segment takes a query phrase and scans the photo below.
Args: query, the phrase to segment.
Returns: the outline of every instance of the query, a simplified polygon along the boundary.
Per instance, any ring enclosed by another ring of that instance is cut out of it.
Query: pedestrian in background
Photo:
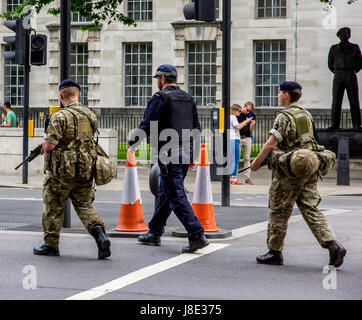
[[[244,184],[237,179],[237,173],[238,167],[240,160],[240,134],[239,130],[243,128],[249,124],[252,120],[252,118],[248,118],[245,120],[239,123],[237,117],[241,114],[242,110],[241,106],[237,104],[233,104],[230,109],[230,163],[231,161],[230,170],[230,184],[235,184],[239,185]]]
[[[244,104],[241,114],[237,117],[239,124],[246,120],[250,118],[252,119],[250,122],[239,130],[240,136],[240,150],[243,150],[243,157],[244,161],[243,166],[245,168],[250,166],[250,158],[252,147],[252,135],[255,124],[255,115],[253,112],[254,108],[254,104],[249,101]],[[249,184],[253,184],[252,180],[250,179],[251,175],[251,170],[249,169],[244,171],[245,179],[245,183]]]
[[[2,120],[4,121],[1,125],[1,127],[13,127],[13,128],[17,127],[16,115],[15,115],[14,111],[12,111],[10,102],[5,102],[3,108],[6,113],[6,117],[3,113],[2,116]]]

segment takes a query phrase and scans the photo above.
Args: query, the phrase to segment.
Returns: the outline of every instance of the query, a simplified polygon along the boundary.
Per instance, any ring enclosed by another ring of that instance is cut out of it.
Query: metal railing
[[[143,118],[144,108],[136,108],[127,110],[117,109],[118,113],[116,114],[106,114],[102,113],[97,116],[99,128],[110,129],[110,128],[114,129],[118,132],[119,152],[125,152],[127,149],[127,142],[128,136],[133,129],[137,128]],[[256,123],[254,128],[253,137],[252,152],[257,153],[261,147],[269,137],[269,132],[273,125],[277,112],[262,115],[262,112],[256,112]],[[34,128],[44,128],[45,116],[49,109],[29,109],[29,119],[34,121]],[[199,108],[199,117],[202,129],[212,129],[212,121],[213,123],[211,109]],[[315,124],[317,128],[328,128],[331,124],[331,120],[330,115],[325,113],[321,114],[313,114],[315,112],[312,112]],[[352,123],[351,116],[349,110],[343,110],[341,118],[341,127],[346,128],[352,128]],[[14,109],[17,117],[17,121],[22,125],[23,119],[22,109]],[[212,141],[211,130],[207,130],[203,137],[204,141],[209,144]],[[140,147],[140,151],[149,151],[149,147],[145,140]],[[42,120],[40,116],[41,112],[44,116]]]

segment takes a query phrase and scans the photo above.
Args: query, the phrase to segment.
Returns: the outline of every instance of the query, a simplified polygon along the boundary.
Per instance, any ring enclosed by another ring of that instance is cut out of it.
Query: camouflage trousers
[[[55,247],[59,245],[59,239],[64,217],[63,210],[65,204],[68,198],[70,198],[77,214],[89,233],[94,226],[99,225],[105,227],[102,220],[91,203],[94,201],[94,193],[93,180],[86,181],[76,178],[66,182],[57,179],[48,173],[43,184],[43,200],[45,205],[42,217],[42,223],[44,234],[44,244]]]
[[[287,224],[292,212],[295,203],[296,203],[303,217],[316,239],[323,248],[327,248],[327,242],[336,240],[335,236],[326,218],[323,214],[317,207],[321,200],[317,187],[318,176],[315,174],[310,177],[297,178],[293,179],[287,177],[282,173],[277,172],[275,177],[272,182],[269,192],[269,202],[270,216],[268,224],[267,241],[267,245],[270,250],[275,250],[282,251],[284,246],[284,240],[287,230]]]

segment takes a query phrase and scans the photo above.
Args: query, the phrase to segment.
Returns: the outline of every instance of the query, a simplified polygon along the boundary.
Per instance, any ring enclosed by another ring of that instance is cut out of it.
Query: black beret
[[[341,33],[346,31],[350,33],[348,34],[351,34],[351,29],[348,27],[343,27],[339,29],[337,33],[336,34],[338,38]]]
[[[296,82],[290,81],[286,81],[281,84],[280,85],[280,90],[283,91],[289,92],[294,91],[300,91],[302,88],[302,86]]]
[[[60,90],[70,87],[76,87],[81,91],[80,85],[76,82],[70,79],[66,79],[62,81],[59,86],[59,90]]]

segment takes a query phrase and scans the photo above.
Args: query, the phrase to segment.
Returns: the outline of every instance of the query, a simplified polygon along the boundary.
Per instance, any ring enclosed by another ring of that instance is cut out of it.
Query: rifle
[[[41,144],[31,151],[29,156],[25,158],[23,162],[16,167],[15,170],[16,170],[25,163],[28,162],[30,162],[40,155],[41,147],[42,149],[42,144]],[[49,113],[46,113],[46,116],[44,128],[44,131],[46,134],[50,121]]]
[[[25,158],[23,162],[18,165],[15,169],[16,170],[25,163],[28,162],[30,162],[40,155],[41,147],[42,149],[42,144],[40,144],[34,149],[30,152],[30,155]]]
[[[263,160],[260,166],[261,167],[265,166],[266,165],[267,165],[270,160],[270,156],[269,156]],[[250,169],[250,165],[249,167],[244,168],[240,170],[238,170],[238,173],[240,173],[249,169]]]

